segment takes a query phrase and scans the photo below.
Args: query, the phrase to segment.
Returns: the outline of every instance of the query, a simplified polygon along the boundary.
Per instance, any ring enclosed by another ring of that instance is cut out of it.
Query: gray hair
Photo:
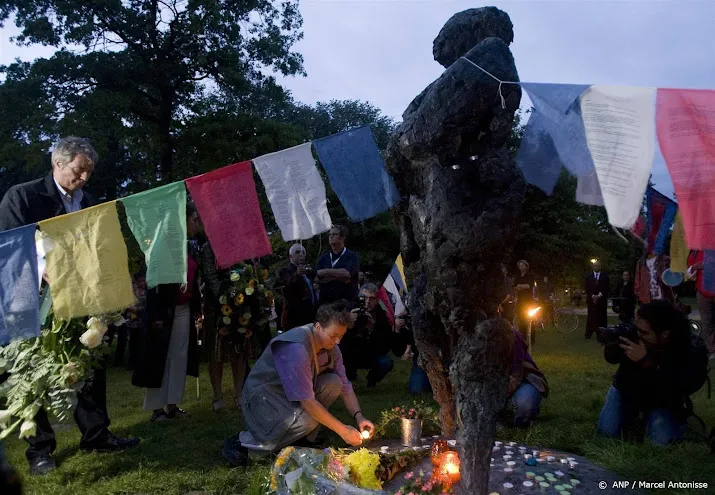
[[[337,324],[343,326],[352,326],[352,319],[348,302],[345,300],[338,300],[338,301],[328,304],[323,305],[318,308],[315,321],[323,327],[329,326],[332,324]]]
[[[380,291],[376,284],[372,283],[365,283],[360,289],[361,294],[364,291],[370,292],[376,294]]]
[[[52,165],[57,164],[62,167],[73,161],[77,155],[82,154],[86,156],[92,163],[92,165],[96,165],[98,161],[98,155],[88,139],[74,136],[62,138],[54,145],[51,157]]]
[[[306,251],[304,247],[300,244],[298,243],[292,244],[289,250],[289,256],[291,256],[299,250],[304,252]]]

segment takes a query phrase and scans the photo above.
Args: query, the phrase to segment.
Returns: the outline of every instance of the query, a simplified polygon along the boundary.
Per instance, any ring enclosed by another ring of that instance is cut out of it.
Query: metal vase
[[[402,446],[413,447],[421,445],[422,427],[423,420],[419,419],[413,419],[401,418]]]

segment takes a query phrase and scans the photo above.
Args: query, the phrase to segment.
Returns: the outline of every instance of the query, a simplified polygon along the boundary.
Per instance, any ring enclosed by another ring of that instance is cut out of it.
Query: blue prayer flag
[[[544,190],[553,189],[553,185],[548,187],[551,182],[555,183],[559,175],[554,173],[557,160],[574,175],[579,177],[589,175],[595,168],[586,140],[584,123],[581,114],[579,96],[590,86],[586,85],[531,83],[522,83],[533,104],[533,112],[526,127],[517,159],[517,164],[525,173],[526,179]],[[546,139],[544,134],[551,138]]]
[[[646,203],[647,207],[646,214],[647,236],[648,246],[657,255],[664,252],[667,237],[674,223],[678,208],[677,203],[670,199],[651,187],[648,187],[646,191]]]
[[[14,340],[40,336],[40,327],[38,273],[38,262],[35,241],[36,223],[0,233],[0,345],[5,345]]]
[[[399,200],[399,194],[391,178],[387,172],[369,126],[363,126],[317,140],[313,142],[318,157],[327,174],[330,183],[345,209],[351,221],[360,221],[373,217],[397,204]]]
[[[703,258],[703,290],[704,290],[710,293],[715,293],[715,250],[705,250]]]

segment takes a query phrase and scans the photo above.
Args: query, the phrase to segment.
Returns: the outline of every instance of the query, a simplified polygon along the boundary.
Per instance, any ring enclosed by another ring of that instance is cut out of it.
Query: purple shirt
[[[274,343],[272,350],[275,365],[283,386],[286,397],[289,401],[301,401],[315,398],[313,383],[314,371],[311,366],[312,360],[303,343],[279,342]],[[336,346],[336,362],[333,370],[339,377],[343,385],[342,390],[343,395],[353,391],[352,385],[347,378],[340,349]],[[326,365],[329,359],[329,354],[325,349],[317,353],[319,367]]]
[[[535,367],[537,367],[533,359],[528,352],[528,346],[522,335],[518,331],[514,330],[514,352],[512,368],[512,374],[519,373],[522,365],[522,361],[528,361]]]

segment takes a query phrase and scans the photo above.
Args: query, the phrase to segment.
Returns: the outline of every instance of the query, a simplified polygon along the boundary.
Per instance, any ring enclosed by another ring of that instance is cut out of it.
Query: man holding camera
[[[281,325],[286,331],[299,326],[313,323],[317,301],[313,287],[311,266],[306,264],[306,250],[302,245],[295,243],[289,249],[290,264],[279,271],[278,284],[282,287],[282,291],[284,302],[281,318]]]
[[[653,444],[664,445],[681,439],[685,430],[685,423],[688,413],[686,406],[689,396],[699,390],[707,378],[707,358],[693,342],[686,317],[667,301],[657,300],[640,307],[636,314],[635,327],[624,322],[618,327],[598,328],[598,339],[605,344],[605,360],[612,364],[619,364],[598,420],[598,430],[600,434],[611,437],[619,437],[623,429],[635,422],[642,412],[646,435]]]
[[[359,307],[352,310],[352,314],[355,321],[353,326],[347,333],[340,345],[348,379],[352,381],[357,380],[357,369],[368,369],[367,380],[368,387],[373,387],[387,375],[394,367],[394,362],[389,355],[395,341],[395,335],[393,329],[388,320],[386,311],[378,305],[378,294],[379,290],[376,285],[368,283],[360,291],[359,297],[360,303]]]

